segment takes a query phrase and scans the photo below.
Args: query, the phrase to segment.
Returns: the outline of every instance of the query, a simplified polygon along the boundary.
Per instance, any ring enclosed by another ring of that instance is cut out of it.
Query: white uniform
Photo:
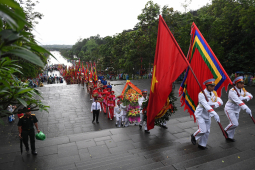
[[[228,126],[225,129],[225,130],[228,134],[228,138],[233,139],[234,137],[235,128],[239,125],[238,121],[239,117],[239,113],[241,109],[246,110],[247,113],[251,115],[251,111],[250,110],[243,102],[244,101],[248,101],[252,99],[253,97],[252,95],[243,88],[244,89],[237,89],[240,95],[240,97],[238,97],[237,93],[233,88],[229,90],[228,100],[225,106],[224,110],[230,122]],[[248,113],[249,111],[250,113]]]
[[[148,96],[146,96],[146,100],[143,96],[138,99],[138,103],[140,107],[140,126],[144,126],[144,130],[147,130],[147,123],[148,122],[144,121],[144,115],[142,111],[142,103],[146,101],[147,99],[148,101]]]
[[[121,107],[117,105],[116,106],[115,108],[114,106],[114,116],[116,119],[116,124],[119,128],[121,125],[122,116],[121,113]]]
[[[124,120],[124,125],[125,127],[129,126],[129,123],[127,115],[126,117],[127,111],[126,105],[125,107],[123,104],[124,103],[120,104],[121,109],[122,121],[123,122]]]
[[[219,118],[218,114],[214,111],[212,107],[216,108],[224,104],[223,103],[221,99],[222,98],[217,97],[217,93],[215,91],[211,92],[210,92],[206,89],[204,89],[204,91],[209,101],[208,103],[203,93],[201,91],[198,96],[199,100],[199,103],[197,107],[195,112],[195,116],[197,120],[197,122],[199,129],[193,134],[196,140],[199,140],[198,144],[201,146],[206,147],[210,131],[211,121],[211,117],[215,116],[214,117],[217,122],[219,122]]]

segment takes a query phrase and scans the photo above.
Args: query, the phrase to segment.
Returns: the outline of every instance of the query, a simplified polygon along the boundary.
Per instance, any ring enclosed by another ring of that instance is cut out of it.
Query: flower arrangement
[[[125,93],[121,96],[119,96],[120,100],[122,100],[123,105],[126,106],[127,106],[127,117],[138,117],[140,116],[140,112],[139,108],[138,99],[141,95],[136,91],[130,87],[128,87],[125,91]]]
[[[137,109],[132,109],[128,111],[128,117],[140,117],[140,111]]]

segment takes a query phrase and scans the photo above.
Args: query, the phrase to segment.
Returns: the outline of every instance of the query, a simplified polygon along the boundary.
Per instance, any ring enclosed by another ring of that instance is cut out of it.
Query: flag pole
[[[163,22],[168,29],[166,30],[168,30],[170,35],[174,41],[179,50],[182,55],[183,58],[188,65],[192,73],[200,88],[205,97],[206,101],[209,102],[209,101],[206,95],[205,94],[203,89],[196,76],[190,64],[187,59],[189,55],[190,53],[191,44],[192,38],[190,38],[190,43],[189,50],[187,56],[187,58],[184,55],[178,44],[172,34],[169,28],[167,26],[167,25],[163,19]],[[218,123],[223,134],[226,139],[227,137],[227,136],[220,122],[218,122]],[[191,28],[192,30],[193,28],[193,24]],[[192,34],[191,35],[192,37]]]
[[[183,57],[187,60],[184,60],[187,62],[190,69],[200,88],[205,97],[205,98],[208,103],[209,101],[203,89],[196,76],[192,68],[191,67],[191,66],[187,59],[189,57],[191,45],[192,37],[193,34],[191,34],[189,49],[187,56],[187,58]],[[223,135],[226,139],[228,138],[220,122],[217,122],[223,134]],[[193,26],[192,24],[191,31],[192,33]]]
[[[170,30],[164,20],[163,18],[163,22],[169,33],[177,47],[179,51],[182,55],[183,58],[187,64],[191,71],[201,90],[204,95],[207,102],[209,101],[207,97],[204,92],[204,91],[197,78],[192,68],[191,67],[191,66],[187,59],[189,55],[190,54],[191,42],[192,38],[190,38],[190,44],[187,56],[187,58],[185,56],[183,53],[183,52],[180,48],[178,44],[172,34]],[[191,28],[193,29],[193,24]]]

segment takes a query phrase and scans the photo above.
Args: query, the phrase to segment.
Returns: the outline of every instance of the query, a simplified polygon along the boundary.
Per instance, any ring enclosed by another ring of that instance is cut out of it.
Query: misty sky
[[[125,30],[131,29],[138,23],[137,16],[142,13],[142,10],[145,6],[148,0],[39,0],[39,4],[36,5],[35,10],[43,14],[44,16],[35,27],[36,32],[33,32],[36,36],[37,41],[43,45],[50,44],[65,44],[72,45],[76,43],[79,38],[87,38],[98,34],[102,37],[108,36],[112,36]],[[155,0],[152,2],[159,4],[161,8],[165,5],[181,12],[186,11],[182,5],[186,0]],[[188,10],[195,10],[211,2],[211,0],[192,0],[191,4],[188,6]]]

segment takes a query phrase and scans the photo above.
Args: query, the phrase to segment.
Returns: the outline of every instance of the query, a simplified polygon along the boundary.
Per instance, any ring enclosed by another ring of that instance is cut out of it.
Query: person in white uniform
[[[142,103],[146,101],[147,99],[148,101],[147,90],[146,89],[142,90],[142,97],[139,98],[138,101],[140,108],[140,122],[139,126],[141,130],[143,126],[144,128],[145,133],[149,134],[150,133],[147,129],[147,123],[148,122],[144,121],[144,114],[142,110],[143,110]]]
[[[127,107],[122,104],[124,103],[121,103],[120,106],[121,108],[122,122],[123,127],[128,127],[129,125],[129,121],[127,115],[126,117],[127,111]]]
[[[233,83],[235,84],[235,87],[240,95],[240,97],[238,97],[237,93],[234,88],[233,86],[233,88],[229,90],[228,100],[226,104],[224,109],[225,113],[229,120],[229,122],[228,126],[224,129],[228,137],[226,140],[231,142],[235,142],[234,136],[235,130],[238,126],[239,125],[238,121],[239,117],[239,111],[240,113],[241,109],[247,111],[245,112],[251,116],[252,116],[251,110],[249,108],[243,101],[248,101],[252,99],[253,97],[250,93],[245,90],[244,85],[243,77],[241,76],[240,76],[235,79],[234,79]]]
[[[121,105],[120,107],[121,102],[120,99],[117,103],[117,104],[114,109],[114,116],[116,119],[116,125],[115,123],[116,127],[120,127],[121,125],[122,116],[121,113]]]
[[[215,84],[215,79],[209,79],[204,82],[204,85],[206,85],[206,87],[204,90],[205,95],[207,96],[208,102],[207,102],[205,97],[203,93],[201,92],[198,94],[199,102],[198,106],[196,108],[195,113],[194,113],[196,118],[199,129],[193,134],[191,136],[191,141],[193,145],[196,145],[196,141],[198,141],[198,148],[203,149],[203,150],[208,148],[206,147],[210,131],[211,121],[211,117],[214,117],[217,122],[220,122],[220,119],[218,115],[213,109],[213,108],[217,108],[223,104],[222,99],[217,96],[217,92],[215,90],[214,92]]]

